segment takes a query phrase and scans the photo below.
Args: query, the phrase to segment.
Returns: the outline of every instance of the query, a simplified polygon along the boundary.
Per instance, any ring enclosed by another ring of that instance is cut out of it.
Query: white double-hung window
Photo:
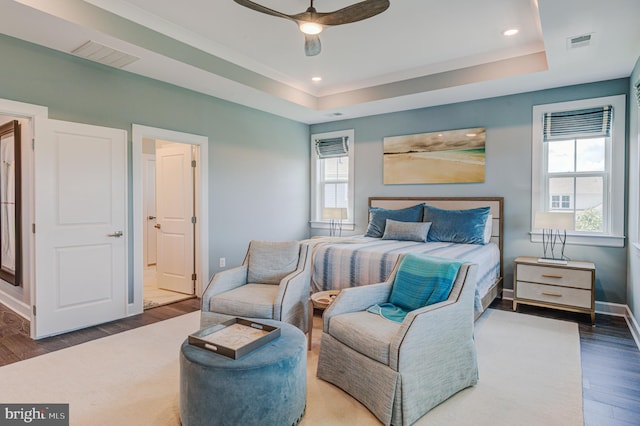
[[[311,224],[313,228],[329,228],[337,223],[344,230],[354,230],[353,216],[354,208],[353,196],[354,192],[353,165],[354,161],[353,146],[354,130],[346,130],[312,135],[311,142]]]
[[[625,134],[625,95],[601,98],[534,106],[532,132],[532,241],[541,241],[542,230],[535,228],[535,217],[538,212],[572,212],[576,229],[567,229],[567,243],[608,246],[624,246]]]

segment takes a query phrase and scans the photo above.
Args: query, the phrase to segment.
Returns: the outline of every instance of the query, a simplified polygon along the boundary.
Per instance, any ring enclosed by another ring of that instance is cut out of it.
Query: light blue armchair
[[[297,327],[306,333],[308,328],[308,316],[310,288],[310,269],[311,255],[308,245],[294,241],[286,242],[271,242],[254,240],[250,242],[248,250],[242,265],[238,267],[219,272],[214,275],[202,296],[202,311],[218,313],[222,316],[270,319],[286,322]]]
[[[386,283],[344,289],[323,314],[323,331],[317,371],[318,377],[339,387],[362,403],[385,425],[411,425],[430,410],[459,391],[478,382],[478,373],[474,334],[474,293],[477,265],[466,263],[460,265],[448,298],[444,301],[410,311],[402,322],[395,322],[373,313],[367,312],[367,308],[388,302],[399,266],[395,268]]]

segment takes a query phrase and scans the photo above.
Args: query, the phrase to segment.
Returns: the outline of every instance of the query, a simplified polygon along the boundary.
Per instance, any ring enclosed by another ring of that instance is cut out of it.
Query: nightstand
[[[595,266],[592,262],[568,261],[566,265],[543,263],[532,257],[517,257],[514,263],[514,287],[513,310],[517,309],[517,304],[524,304],[545,307],[590,314],[592,323],[595,324]]]

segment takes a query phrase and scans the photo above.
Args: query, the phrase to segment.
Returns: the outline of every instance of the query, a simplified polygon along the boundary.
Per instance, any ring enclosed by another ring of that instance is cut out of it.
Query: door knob
[[[156,219],[156,216],[148,216],[148,220],[152,220]]]
[[[106,235],[109,237],[113,237],[118,238],[124,235],[122,231],[116,231],[116,232],[109,234]]]
[[[161,227],[161,225],[160,224],[156,224],[153,226],[157,229],[160,229]]]

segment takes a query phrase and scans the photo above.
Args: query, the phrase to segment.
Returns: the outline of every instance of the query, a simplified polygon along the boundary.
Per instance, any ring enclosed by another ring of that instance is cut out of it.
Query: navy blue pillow
[[[369,207],[370,217],[370,221],[365,236],[372,237],[381,238],[384,233],[387,219],[390,219],[403,222],[421,222],[424,208],[424,202],[407,208],[394,210],[386,209],[378,207]]]
[[[490,211],[490,207],[484,207],[465,210],[445,210],[430,206],[425,206],[424,211],[424,221],[433,222],[428,234],[427,241],[473,244],[485,244],[484,231],[488,216]]]

